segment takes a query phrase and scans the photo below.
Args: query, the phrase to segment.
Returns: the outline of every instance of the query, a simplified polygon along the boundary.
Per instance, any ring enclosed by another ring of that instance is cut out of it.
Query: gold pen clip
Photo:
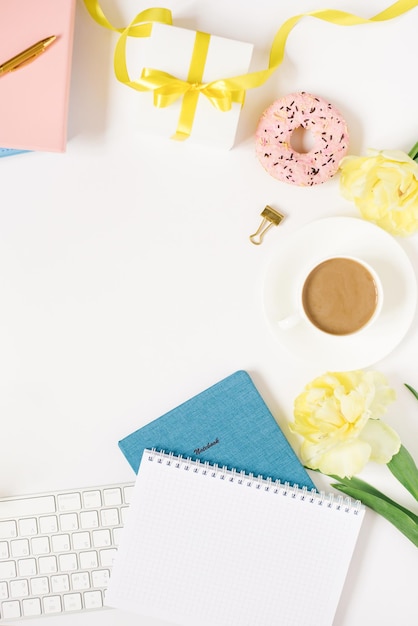
[[[268,205],[266,205],[265,209],[262,211],[261,215],[263,219],[261,222],[259,227],[256,232],[249,237],[250,241],[255,245],[259,245],[262,243],[264,236],[269,229],[273,226],[278,226],[284,218],[285,216]]]

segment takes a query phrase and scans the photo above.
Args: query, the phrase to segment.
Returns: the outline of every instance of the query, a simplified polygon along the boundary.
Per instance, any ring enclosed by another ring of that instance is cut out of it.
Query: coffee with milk
[[[346,257],[334,257],[323,261],[311,270],[304,283],[302,291],[302,304],[306,315],[313,325],[324,332],[336,335],[348,335],[360,330],[372,319],[378,307],[379,291],[374,277],[367,267],[356,260]]]

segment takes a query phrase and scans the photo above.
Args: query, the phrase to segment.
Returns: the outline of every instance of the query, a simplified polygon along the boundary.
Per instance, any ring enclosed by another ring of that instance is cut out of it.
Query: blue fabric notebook
[[[3,157],[11,156],[16,154],[20,154],[25,152],[29,152],[26,150],[21,150],[9,148],[4,148],[0,147],[0,158]]]
[[[248,373],[241,369],[119,441],[119,447],[136,473],[145,448],[169,452],[223,467],[240,471],[313,489],[314,485],[255,386]]]

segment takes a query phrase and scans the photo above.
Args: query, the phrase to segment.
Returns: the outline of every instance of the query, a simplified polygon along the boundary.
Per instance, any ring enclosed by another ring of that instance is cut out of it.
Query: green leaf
[[[408,154],[413,160],[417,160],[418,158],[418,141],[409,152]]]
[[[332,486],[338,490],[355,499],[360,501],[367,506],[379,514],[391,523],[413,543],[418,548],[418,517],[413,514],[409,513],[402,507],[395,502],[386,497],[380,497],[374,493],[344,484],[333,484]]]
[[[405,387],[409,389],[411,392],[416,398],[418,401],[418,392],[411,386],[405,383]],[[416,145],[418,146],[418,142]],[[417,157],[418,159],[418,155],[417,153]]]
[[[331,476],[332,479],[339,481],[339,483],[349,488],[355,489],[363,492],[363,494],[369,494],[387,502],[391,504],[395,504],[397,508],[410,517],[418,525],[418,515],[417,515],[405,507],[395,502],[390,498],[369,484],[362,480],[356,477],[348,478],[343,479],[337,476]]]
[[[418,469],[413,458],[404,446],[402,444],[398,453],[392,457],[391,461],[386,465],[392,473],[397,479],[412,495],[418,502]]]

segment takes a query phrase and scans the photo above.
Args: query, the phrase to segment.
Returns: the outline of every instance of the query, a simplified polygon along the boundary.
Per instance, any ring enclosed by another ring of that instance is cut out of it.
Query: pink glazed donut
[[[312,186],[326,181],[336,173],[340,162],[348,148],[348,132],[346,122],[334,106],[320,97],[304,92],[290,94],[277,100],[265,110],[259,122],[256,132],[256,153],[262,165],[269,174],[280,181],[300,186]],[[309,131],[314,139],[314,146],[309,152],[299,153],[291,147],[291,134],[299,127]]]

